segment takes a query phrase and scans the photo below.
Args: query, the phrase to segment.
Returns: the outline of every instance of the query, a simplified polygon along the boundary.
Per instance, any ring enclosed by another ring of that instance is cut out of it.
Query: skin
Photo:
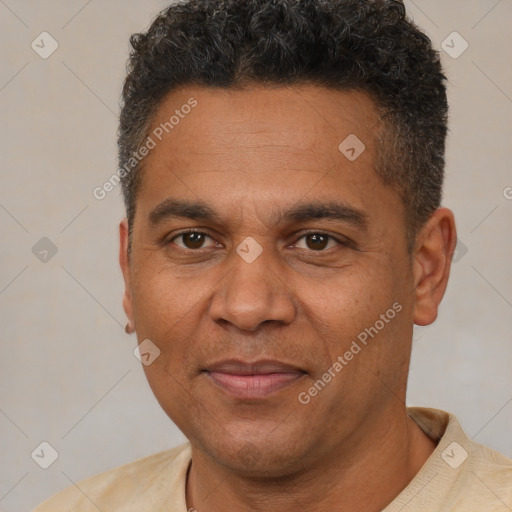
[[[427,460],[436,446],[406,414],[405,397],[414,323],[426,326],[434,321],[447,284],[456,235],[453,213],[444,207],[436,210],[417,235],[412,254],[407,251],[404,209],[399,194],[381,181],[373,168],[376,153],[375,136],[380,125],[374,103],[364,92],[341,92],[305,85],[269,88],[255,86],[245,90],[213,89],[191,86],[171,92],[162,103],[153,121],[153,128],[164,122],[193,95],[199,104],[146,156],[133,226],[132,250],[129,256],[127,221],[120,225],[120,261],[126,285],[123,306],[140,342],[149,337],[162,353],[145,371],[150,385],[162,408],[192,442],[192,461],[186,485],[187,506],[200,512],[280,510],[284,512],[300,510],[380,511],[402,491]],[[288,386],[257,400],[235,398],[216,384],[204,369],[225,358],[278,360],[303,370]],[[403,309],[306,405],[298,401],[299,393],[308,391],[365,328],[372,326],[397,302]],[[344,219],[285,220],[282,214],[300,203],[340,202],[363,215],[365,227]],[[207,203],[219,216],[218,221],[165,217],[152,224],[150,213],[168,198]],[[365,143],[366,150],[352,163],[337,148],[350,133]],[[256,239],[263,252],[249,264],[235,250],[247,236]],[[208,234],[204,237],[177,236],[188,227]],[[332,234],[336,239],[306,236],[305,230]]]

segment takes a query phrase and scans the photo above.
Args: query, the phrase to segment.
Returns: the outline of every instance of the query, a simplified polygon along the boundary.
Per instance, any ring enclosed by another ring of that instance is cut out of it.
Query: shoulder
[[[70,510],[84,512],[92,511],[97,512],[98,508],[104,512],[128,510],[147,510],[148,496],[153,500],[158,500],[160,496],[163,503],[179,496],[182,490],[180,486],[184,484],[186,472],[190,461],[190,444],[186,443],[175,448],[154,454],[99,474],[77,483],[58,493],[37,507],[33,512],[66,512]],[[125,504],[129,504],[129,508],[123,508]],[[141,507],[137,508],[139,502]]]
[[[488,485],[495,492],[501,496],[506,497],[508,504],[512,505],[512,460],[488,447],[475,442],[471,441],[470,447],[471,453],[469,460],[469,468],[476,479],[481,481],[484,485]]]
[[[408,408],[408,413],[426,434],[437,443],[437,447],[419,472],[405,489],[385,511],[388,512],[413,510],[417,512],[438,510],[471,512],[476,511],[500,512],[504,510],[512,510],[512,460],[492,449],[474,441],[466,435],[457,419],[453,414],[438,409]],[[424,492],[427,487],[429,492]]]

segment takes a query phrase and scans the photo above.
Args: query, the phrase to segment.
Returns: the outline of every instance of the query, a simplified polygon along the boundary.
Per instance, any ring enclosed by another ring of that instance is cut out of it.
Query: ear
[[[436,320],[438,313],[438,307],[445,293],[448,281],[452,259],[456,247],[457,237],[454,217],[452,212],[446,208],[440,208],[435,211],[421,230],[417,238],[417,242],[414,252],[414,262],[413,271],[415,290],[414,323],[421,326],[429,325]]]
[[[125,219],[120,223],[119,230],[120,237],[119,260],[125,283],[125,289],[123,297],[123,307],[128,319],[127,333],[133,332],[134,327],[132,299],[131,292],[131,275],[130,260],[128,251],[129,243],[129,230],[127,220]]]

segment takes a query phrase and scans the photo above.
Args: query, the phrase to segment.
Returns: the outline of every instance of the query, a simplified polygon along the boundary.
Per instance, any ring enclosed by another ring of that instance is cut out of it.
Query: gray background
[[[140,364],[132,354],[137,341],[123,332],[125,317],[121,306],[122,280],[117,261],[117,225],[124,212],[118,187],[100,202],[91,193],[116,171],[115,139],[119,97],[131,33],[146,29],[154,15],[168,3],[163,1],[91,0],[0,0],[0,35],[2,63],[0,67],[1,153],[0,217],[2,257],[0,268],[1,361],[0,414],[1,441],[0,510],[5,512],[26,511],[56,491],[90,475],[180,443],[185,439],[160,409],[145,380]],[[512,457],[512,271],[512,199],[512,170],[512,69],[510,64],[512,9],[511,0],[419,0],[406,2],[410,16],[428,33],[437,48],[455,30],[470,44],[467,50],[456,59],[442,53],[448,76],[451,116],[444,204],[454,209],[461,241],[448,290],[436,324],[416,330],[407,404],[441,408],[456,414],[469,437]],[[43,30],[49,32],[60,46],[48,59],[41,58],[30,46]],[[58,450],[58,459],[45,471],[30,456],[43,440]],[[452,53],[461,49],[460,40],[448,38]],[[45,236],[59,249],[54,256],[47,241],[38,242]]]

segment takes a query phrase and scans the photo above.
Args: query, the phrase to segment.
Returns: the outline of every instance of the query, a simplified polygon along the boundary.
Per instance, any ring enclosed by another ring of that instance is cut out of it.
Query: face
[[[125,311],[134,324],[140,342],[149,338],[161,354],[144,368],[151,388],[164,410],[204,456],[226,467],[253,474],[284,475],[307,463],[313,465],[335,453],[348,453],[393,411],[403,408],[415,305],[413,264],[406,248],[404,209],[397,191],[383,184],[374,169],[376,132],[380,127],[374,103],[365,93],[332,91],[312,86],[266,88],[256,87],[240,91],[189,87],[171,93],[160,106],[150,131],[155,144],[146,156],[133,226],[131,257],[127,256],[127,228],[121,225],[121,261],[126,282]]]

